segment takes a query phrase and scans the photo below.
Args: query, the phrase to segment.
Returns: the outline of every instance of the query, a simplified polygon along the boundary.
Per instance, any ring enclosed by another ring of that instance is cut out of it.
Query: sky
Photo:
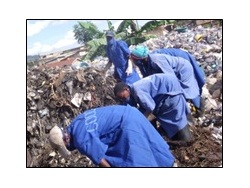
[[[79,23],[77,21],[91,21],[97,26],[99,30],[103,31],[104,30],[108,30],[108,25],[106,20],[27,20],[26,25],[27,23],[27,55],[42,55],[57,51],[78,47],[79,45],[74,38],[73,26]],[[116,30],[122,20],[110,20],[115,28]],[[151,20],[138,20],[140,26]]]

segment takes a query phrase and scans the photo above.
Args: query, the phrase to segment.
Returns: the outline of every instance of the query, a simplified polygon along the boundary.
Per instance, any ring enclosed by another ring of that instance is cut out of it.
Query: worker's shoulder
[[[127,44],[124,40],[120,39],[121,40],[117,40],[117,43],[120,45],[126,45],[127,47]]]
[[[151,82],[152,78],[156,76],[151,75],[146,77],[145,77],[137,81],[132,84],[133,88],[141,88],[142,87],[143,88],[145,84]]]

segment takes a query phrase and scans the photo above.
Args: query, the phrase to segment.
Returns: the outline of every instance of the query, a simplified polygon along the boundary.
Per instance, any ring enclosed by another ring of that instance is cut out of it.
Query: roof
[[[73,63],[76,58],[77,60],[77,57],[69,57],[65,59],[60,61],[56,61],[45,64],[46,67],[57,67],[58,66],[60,68],[66,65],[72,65],[72,63]]]

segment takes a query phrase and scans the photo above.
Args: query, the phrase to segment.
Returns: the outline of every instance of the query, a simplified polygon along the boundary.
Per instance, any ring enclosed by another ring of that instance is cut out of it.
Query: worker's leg
[[[172,140],[180,140],[188,142],[192,142],[194,138],[193,139],[193,135],[189,128],[189,125],[186,125],[186,126],[174,135],[171,139]]]

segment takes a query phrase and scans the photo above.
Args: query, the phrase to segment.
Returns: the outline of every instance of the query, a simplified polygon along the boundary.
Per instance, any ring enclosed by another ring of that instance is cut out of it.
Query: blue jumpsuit
[[[158,74],[154,74],[150,76],[144,78],[140,80],[135,83],[130,87],[132,97],[139,104],[142,113],[146,112],[150,112],[154,114],[162,127],[165,131],[168,137],[171,138],[180,130],[184,128],[187,124],[187,119],[186,115],[190,112],[185,99],[183,95],[183,90],[179,82],[174,73],[167,73],[165,74],[162,73]]]
[[[203,70],[198,64],[195,58],[189,53],[183,50],[176,48],[160,48],[162,49],[158,49],[151,52],[152,53],[164,54],[183,58],[189,61],[191,64],[193,68],[194,74],[197,81],[199,87],[200,95],[202,94],[202,87],[204,86],[206,77],[204,72]],[[198,97],[192,100],[195,106],[199,108],[200,106],[200,96],[198,96]]]
[[[174,74],[176,75],[180,82],[186,99],[194,99],[198,97],[199,95],[199,89],[198,84],[194,76],[193,69],[190,63],[188,63],[185,59],[178,57],[174,57],[169,55],[161,54],[148,54],[149,58],[147,68],[147,72],[151,75],[157,73],[167,73]]]
[[[126,70],[128,66],[128,58],[130,54],[130,51],[125,41],[112,39],[113,40],[112,44],[108,44],[107,47],[107,56],[109,59],[114,65],[115,72],[118,74],[120,79],[125,83],[129,85],[139,80],[140,78],[139,74],[136,72],[134,68],[133,67],[133,72],[129,75],[127,77]]]
[[[86,111],[82,114],[78,115],[67,128],[67,130],[70,135],[72,140],[71,144],[68,148],[69,150],[78,149],[79,152],[89,157],[95,164],[99,164],[102,158],[106,159],[112,167],[172,167],[174,162],[174,158],[170,151],[167,143],[160,135],[141,112],[135,108],[129,105],[125,106],[121,105],[114,105],[112,106],[100,107]]]

